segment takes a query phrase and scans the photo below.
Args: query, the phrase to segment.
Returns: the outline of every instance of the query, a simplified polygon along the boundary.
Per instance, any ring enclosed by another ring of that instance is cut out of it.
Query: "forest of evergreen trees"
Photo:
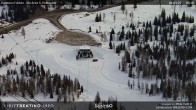
[[[193,78],[195,78],[196,68],[196,40],[195,35],[196,25],[194,25],[194,17],[183,12],[182,17],[179,17],[178,13],[176,12],[171,15],[167,16],[165,10],[163,9],[159,17],[155,17],[152,24],[151,21],[144,22],[140,24],[142,28],[138,29],[136,24],[130,23],[126,27],[130,29],[125,35],[124,26],[122,26],[122,29],[118,35],[118,41],[128,40],[128,45],[122,44],[115,46],[114,44],[112,45],[114,30],[112,29],[110,33],[109,49],[115,49],[116,54],[120,54],[123,50],[125,53],[120,63],[119,61],[119,70],[128,73],[128,77],[133,78],[133,81],[128,80],[128,86],[132,89],[137,88],[142,92],[150,95],[162,94],[163,98],[167,99],[171,98],[174,100],[179,100],[179,99],[191,101],[196,101],[196,85],[194,81],[193,83]],[[152,80],[157,80],[154,84],[149,85],[139,80],[142,78]],[[131,47],[136,47],[136,50],[130,50]],[[134,81],[138,81],[137,85]]]
[[[14,21],[16,22],[21,21],[27,19],[32,15],[36,12],[34,11],[41,5],[33,5],[23,4],[19,5],[13,4],[8,4],[8,11],[5,11],[5,7],[0,13],[0,17],[6,21],[12,23]],[[71,7],[74,8],[76,4],[77,5],[87,5],[90,9],[92,5],[102,7],[107,4],[113,4],[113,0],[107,0],[109,1],[103,0],[3,0],[6,2],[14,2],[12,1],[19,2],[24,2],[24,3],[28,1],[30,2],[34,1],[33,2],[39,1],[37,2],[54,1],[58,4],[54,5],[53,3],[52,7],[53,5],[53,8],[61,9],[59,8],[67,3],[71,3]],[[47,11],[49,6],[50,5],[45,5],[45,10]],[[3,6],[3,4],[0,5]]]
[[[3,19],[8,22],[12,23],[14,21],[16,22],[24,20],[29,18],[29,16],[35,13],[36,7],[35,5],[8,5],[8,11],[4,11],[7,9],[3,8],[4,9],[0,12],[1,16],[0,14],[1,19]],[[11,0],[5,0],[8,1],[13,1]],[[18,0],[13,0],[16,1]]]
[[[28,61],[21,66],[18,72],[17,69],[14,69],[8,68],[6,74],[1,75],[0,80],[1,85],[0,86],[0,93],[1,97],[5,97],[9,95],[16,97],[27,97],[34,98],[35,95],[39,94],[43,94],[44,97],[53,98],[55,97],[53,96],[57,96],[57,101],[61,101],[66,102],[74,101],[79,98],[80,95],[83,91],[83,87],[79,82],[77,78],[74,79],[74,80],[70,78],[70,76],[63,75],[57,74],[59,73],[51,74],[49,69],[45,70],[42,64],[38,65],[32,60]],[[12,53],[3,58],[2,56],[2,60],[0,62],[0,68],[4,66],[8,66],[9,63],[15,63],[11,60],[17,56]],[[17,61],[15,64],[18,65]]]

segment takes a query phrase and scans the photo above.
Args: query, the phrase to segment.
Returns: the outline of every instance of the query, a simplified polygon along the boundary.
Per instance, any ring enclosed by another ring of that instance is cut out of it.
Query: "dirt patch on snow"
[[[81,33],[73,32],[66,30],[64,30],[64,31],[60,33],[57,35],[55,40],[57,40],[59,42],[64,43],[70,45],[91,45],[96,44],[96,41],[89,36]]]

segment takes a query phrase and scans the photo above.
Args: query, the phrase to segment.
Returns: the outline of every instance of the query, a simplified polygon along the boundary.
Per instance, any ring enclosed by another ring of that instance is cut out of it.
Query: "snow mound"
[[[50,23],[50,21],[46,19],[42,18],[38,18],[40,19],[33,20],[32,23]]]

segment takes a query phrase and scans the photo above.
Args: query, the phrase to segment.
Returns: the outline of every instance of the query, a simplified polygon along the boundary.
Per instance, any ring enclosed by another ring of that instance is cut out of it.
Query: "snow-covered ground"
[[[125,26],[125,34],[128,30],[132,30],[128,27],[126,27],[127,24],[133,23],[140,28],[142,28],[142,24],[147,21],[153,23],[155,15],[157,17],[159,17],[163,8],[164,10],[165,8],[166,16],[172,16],[173,11],[177,12],[180,19],[182,16],[182,14],[185,10],[186,16],[194,16],[195,19],[196,17],[196,12],[195,14],[196,8],[194,7],[187,7],[187,5],[177,6],[165,5],[159,6],[161,5],[138,5],[136,10],[134,10],[133,5],[126,5],[127,14],[126,16],[126,11],[123,13],[120,6],[112,8],[97,12],[89,12],[91,13],[86,12],[70,14],[65,15],[58,20],[64,25],[62,26],[66,27],[68,29],[73,29],[83,33],[85,32],[95,39],[97,41],[101,42],[101,37],[99,33],[97,35],[96,30],[103,33],[106,33],[107,37],[109,41],[109,36],[112,29],[113,28],[114,28],[116,35],[115,33],[116,40],[119,35],[116,34],[120,31],[121,31],[123,25],[124,26]],[[139,101],[145,100],[154,101],[159,100],[163,100],[161,96],[149,97],[145,95],[140,95],[138,94],[142,94],[132,90],[127,89],[123,90],[122,88],[127,88],[127,82],[129,78],[128,78],[126,73],[125,72],[123,76],[123,73],[119,71],[117,67],[119,62],[120,62],[122,57],[120,56],[114,55],[113,49],[108,57],[104,57],[102,73],[103,77],[104,77],[109,81],[113,82],[112,86],[113,85],[118,85],[119,89],[115,91],[118,91],[112,96],[118,96],[118,98],[118,99],[123,100],[141,100]],[[95,22],[95,18],[97,14],[101,14],[103,22]],[[108,49],[108,41],[107,41],[101,43],[105,44],[101,47],[106,49]],[[127,41],[113,41],[117,46],[119,43],[126,42],[127,45]],[[155,83],[155,81],[151,81],[142,80],[142,82],[146,83]],[[110,88],[112,92],[113,91],[118,88],[115,86]],[[134,17],[131,20],[130,13],[133,13]],[[89,29],[89,25],[91,28],[92,32],[88,33]],[[136,46],[132,46],[130,50],[132,51],[135,47]],[[192,26],[195,23],[189,24],[192,28]],[[174,28],[177,28],[178,25],[174,25]],[[120,94],[122,94],[123,93],[124,94],[119,97],[119,93]],[[103,17],[105,13],[105,20]],[[135,95],[129,95],[129,93],[133,94]],[[98,90],[101,92],[102,94],[102,90]],[[115,15],[115,21],[114,18],[114,13]],[[185,23],[183,24],[187,24],[189,23]],[[150,44],[152,44],[151,41]],[[104,95],[106,95],[105,92]],[[137,79],[136,82],[137,84]],[[128,91],[130,92],[125,92]]]
[[[195,17],[196,19],[196,12],[195,14],[196,9],[194,6],[191,8],[186,5],[176,5],[176,7],[169,5],[162,5],[160,8],[160,5],[138,5],[135,11],[134,10],[133,5],[126,5],[127,15],[125,10],[124,15],[121,9],[121,6],[116,7],[107,9],[106,10],[90,13],[86,12],[70,14],[63,16],[60,20],[61,23],[68,29],[78,29],[87,32],[89,31],[89,26],[91,26],[92,33],[89,33],[91,36],[97,38],[96,30],[98,30],[100,32],[106,33],[109,39],[109,31],[110,33],[113,27],[115,29],[113,30],[117,33],[116,34],[120,31],[121,31],[122,26],[125,26],[125,34],[129,29],[130,31],[130,28],[126,28],[127,23],[128,24],[130,25],[131,21],[137,26],[139,24],[138,22],[142,23],[139,25],[141,26],[143,22],[150,21],[151,21],[152,24],[156,15],[158,17],[161,13],[162,9],[165,9],[166,15],[167,16],[171,15],[171,17],[175,9],[179,16],[180,19],[182,16],[183,11],[185,11],[186,15],[189,16],[191,15]],[[101,12],[102,19],[103,21],[103,15],[105,12],[105,17],[104,21],[100,22],[95,22],[95,18],[97,13],[99,15]],[[133,11],[133,20],[131,20],[130,13],[132,13]],[[114,20],[114,13],[116,17],[116,18],[115,22]]]
[[[150,96],[146,94],[142,94],[136,89],[132,89],[128,88],[127,84],[129,77],[127,77],[127,73],[123,73],[118,70],[118,65],[121,60],[123,54],[119,56],[112,50],[108,50],[108,43],[102,47],[91,47],[94,57],[98,59],[98,62],[92,62],[92,58],[90,59],[84,59],[76,60],[76,57],[78,46],[70,46],[65,44],[61,44],[56,42],[46,43],[46,39],[54,37],[61,31],[45,19],[37,19],[28,25],[24,27],[26,33],[25,38],[21,33],[22,29],[16,30],[4,35],[5,39],[0,39],[0,45],[1,56],[13,52],[16,54],[16,60],[19,65],[30,59],[35,60],[39,64],[43,64],[45,67],[50,69],[51,73],[58,73],[62,75],[66,74],[71,76],[71,78],[77,77],[81,83],[84,87],[85,93],[77,100],[82,101],[93,101],[98,90],[102,99],[107,100],[111,96],[116,97],[120,101],[160,101],[166,99],[162,99],[162,95]],[[79,29],[87,32],[89,27],[91,25],[93,33],[89,33],[93,36],[99,37],[95,33],[96,28],[98,30],[101,25],[101,30],[105,30],[107,33],[111,31],[112,28],[114,28],[116,32],[120,30],[122,26],[131,21],[131,19],[128,14],[126,19],[125,14],[122,14],[122,9],[121,11],[119,6],[114,8],[108,9],[100,12],[90,13],[89,12],[89,16],[84,17],[85,12],[81,13],[71,14],[63,16],[60,21],[66,28],[71,29]],[[136,23],[139,21],[144,22],[142,21],[152,20],[158,15],[163,7],[166,9],[166,14],[172,13],[173,8],[170,6],[156,6],[140,5],[134,12],[134,17],[133,22]],[[191,9],[184,6],[180,9],[177,5],[176,10],[181,15],[184,10],[188,14],[190,13],[196,17],[195,9]],[[95,19],[96,13],[104,13],[106,14],[104,22],[95,23]],[[48,100],[57,100],[55,99],[45,99],[41,94],[34,97],[39,101]],[[0,69],[0,74],[4,74],[9,67],[4,67]],[[126,6],[128,13],[133,11],[133,5]],[[4,100],[16,100],[9,97],[0,97]],[[142,80],[143,83],[155,83],[155,81]],[[113,16],[114,11],[116,14],[116,20],[114,23]],[[14,65],[10,65],[10,68],[15,68],[20,69]],[[137,85],[137,79],[135,79],[135,85]],[[132,79],[129,81],[133,81]]]
[[[46,43],[46,39],[54,36],[60,32],[60,30],[53,26],[48,20],[44,19],[37,19],[30,24],[24,27],[26,34],[25,38],[21,35],[21,30],[12,31],[8,34],[4,34],[5,39],[0,39],[0,43],[1,57],[8,53],[13,52],[17,55],[15,61],[17,61],[19,65],[23,64],[27,60],[31,59],[35,60],[39,64],[43,64],[45,67],[50,69],[52,73],[58,73],[64,75],[64,74],[72,76],[71,78],[77,77],[83,86],[84,86],[85,92],[79,100],[83,100],[88,101],[93,100],[98,90],[100,92],[101,98],[106,99],[111,96],[116,97],[120,100],[124,101],[135,100],[141,101],[146,100],[162,100],[161,97],[162,96],[150,97],[147,95],[141,95],[140,91],[134,90],[130,90],[127,86],[127,81],[128,79],[127,74],[123,74],[118,70],[118,63],[121,59],[121,56],[119,56],[112,51],[104,48],[94,47],[91,48],[94,54],[95,58],[97,58],[99,62],[92,62],[92,59],[82,59],[77,61],[75,56],[77,53],[78,46],[71,46],[63,44],[60,44],[56,42],[50,43]],[[19,70],[19,66],[13,65],[7,66],[9,67],[4,67],[0,69],[0,74],[4,74],[6,72],[6,68],[10,68]],[[50,99],[44,98],[41,94],[34,97],[39,101],[49,100],[57,100],[55,99]],[[12,100],[16,100],[9,97],[0,97],[6,101]],[[135,98],[139,96],[141,98]],[[22,100],[21,98],[18,99]]]

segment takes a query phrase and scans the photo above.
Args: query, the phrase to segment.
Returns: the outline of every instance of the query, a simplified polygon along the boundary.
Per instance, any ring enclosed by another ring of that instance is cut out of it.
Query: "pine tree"
[[[13,79],[13,83],[12,90],[15,95],[16,95],[17,91],[18,87],[17,89],[17,84],[15,80],[16,79]]]
[[[34,94],[33,94],[35,87],[35,85],[33,79],[29,79],[27,82],[26,86],[27,88],[27,92],[30,97],[30,98],[34,98]]]
[[[123,12],[124,15],[125,8],[125,4],[123,0],[121,4],[121,9]]]
[[[130,87],[130,80],[128,80],[128,87]]]
[[[165,27],[166,25],[166,20],[165,22],[166,14],[165,9],[163,9],[161,13],[162,21],[162,25],[161,26]]]
[[[3,40],[4,36],[3,33],[1,37]]]
[[[89,32],[91,32],[91,26],[89,26]]]
[[[170,32],[173,33],[173,25],[174,24],[170,25]]]
[[[98,14],[96,14],[95,21],[95,22],[99,22],[99,18]]]
[[[110,33],[110,41],[114,40],[113,39],[113,35],[114,34]]]
[[[188,0],[189,3],[187,5],[188,7],[192,7],[192,3],[190,3],[194,0]]]
[[[119,61],[119,67],[118,65],[120,71],[121,67],[120,62]]]
[[[146,94],[150,93],[149,92],[149,89],[148,84],[147,82],[145,87],[146,89]]]
[[[167,97],[170,98],[172,97],[172,88],[170,83],[170,79],[168,82],[167,89]]]
[[[154,88],[153,90],[154,86],[155,85],[151,84],[151,88],[149,92],[149,96],[154,94]]]
[[[80,91],[81,89],[81,93],[83,93],[83,87],[82,85]]]
[[[53,93],[51,89],[50,94],[50,98],[53,98]]]
[[[182,23],[181,28],[181,36],[183,36],[184,29],[184,25]]]
[[[124,39],[124,34],[125,36],[124,29],[122,29],[122,31],[119,37],[119,41],[122,41],[120,40]]]
[[[143,41],[147,42],[149,38],[149,33],[147,29],[145,29],[144,32],[144,36],[145,40]]]
[[[8,10],[8,17],[11,17],[12,15],[10,7]]]
[[[124,41],[122,50],[125,50],[126,48],[125,43]]]
[[[122,63],[121,61],[122,67],[121,71],[126,71],[126,65],[125,56],[122,57]]]
[[[188,37],[189,31],[187,27],[185,27],[184,40],[185,42]]]
[[[41,75],[44,76],[45,76],[45,71],[43,65],[41,63]]]
[[[137,0],[132,1],[134,2],[134,8],[133,6],[134,10],[137,8]]]
[[[48,11],[48,5],[46,3],[45,7],[45,11]]]
[[[140,83],[139,76],[138,78],[138,90],[140,91],[141,88]]]
[[[177,100],[178,94],[178,90],[176,86],[174,89],[173,95],[174,93],[173,98],[173,100]]]
[[[156,27],[155,26],[154,31],[155,40],[158,40],[158,27]]]
[[[163,92],[163,98],[166,98],[167,100],[167,89],[168,88],[164,87]]]
[[[161,34],[162,36],[162,28],[160,27],[158,32],[160,36]]]
[[[99,22],[103,21],[102,20],[102,17],[100,12],[98,19],[99,17]]]
[[[113,49],[111,40],[110,39],[109,45],[109,49]]]
[[[20,87],[20,91],[22,95],[22,97],[25,97],[26,86],[26,82],[25,82],[24,78],[21,78],[19,86]]]
[[[58,74],[57,80],[56,89],[56,95],[59,95],[60,93],[59,89],[61,86],[61,78]]]
[[[148,25],[150,29],[151,28],[152,28],[151,20]]]
[[[126,63],[131,63],[130,54],[126,49],[125,51]]]
[[[98,104],[101,100],[99,93],[98,91],[95,97],[95,103],[97,103]]]
[[[99,7],[103,7],[105,4],[105,0],[99,0]]]
[[[135,41],[134,36],[132,36],[130,40],[130,45],[133,46],[134,46],[134,39]]]
[[[149,28],[148,24],[148,20],[146,23],[146,30],[147,28],[148,26]]]
[[[34,97],[34,96],[33,92],[30,92],[30,98],[33,99]]]
[[[4,65],[6,64],[6,61],[2,56],[2,61],[1,59],[2,65]]]
[[[16,79],[16,83],[19,84],[19,77],[17,73]]]
[[[87,0],[87,5],[90,9],[91,5],[90,0]]]
[[[191,37],[194,36],[194,29],[192,29],[194,28],[190,29],[190,35]]]
[[[113,28],[112,27],[111,34],[115,34],[115,32]]]
[[[73,0],[71,6],[73,8],[75,8],[75,0]]]
[[[163,79],[161,79],[160,88],[160,90],[162,93],[164,88],[165,84],[164,86],[165,82],[164,84]]]
[[[26,34],[23,26],[22,28],[22,32],[21,32],[24,37],[25,40],[25,36]]]
[[[185,12],[184,10],[181,20],[181,22],[185,22]]]
[[[1,14],[1,18],[4,19],[5,19],[4,11],[2,10]]]
[[[175,24],[176,22],[176,13],[174,11],[172,18],[172,23]]]
[[[194,86],[193,88],[192,85],[190,82],[186,85],[185,92],[186,96],[188,97],[188,101],[193,101],[193,97],[191,96],[193,96],[193,92],[194,88],[193,90]]]

